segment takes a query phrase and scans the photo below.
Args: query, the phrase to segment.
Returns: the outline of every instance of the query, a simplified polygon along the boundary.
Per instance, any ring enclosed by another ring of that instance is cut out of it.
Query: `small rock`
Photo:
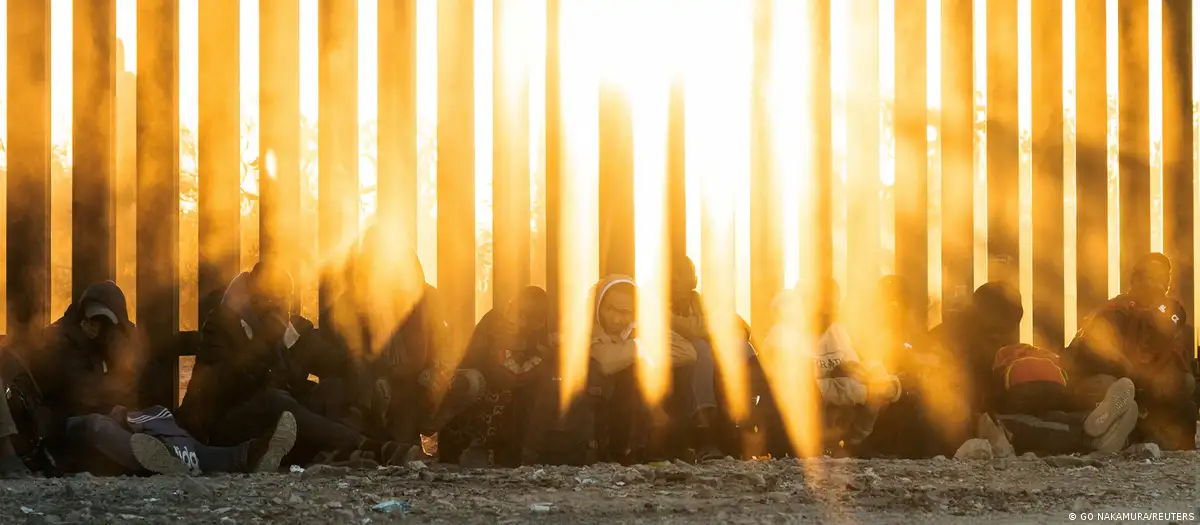
[[[1074,500],[1071,507],[1071,513],[1078,513],[1082,512],[1088,508],[1086,498],[1080,497]]]
[[[289,498],[287,502],[291,505],[295,505],[303,503],[303,498],[296,493],[292,493]]]
[[[717,493],[716,489],[711,486],[706,485],[699,488],[696,494],[696,498],[706,499],[710,499],[716,497]]]
[[[994,470],[1007,470],[1009,466],[1008,460],[1002,458],[1000,459],[993,459],[991,465]]]
[[[1020,457],[1021,459],[1032,460],[1036,460],[1038,457],[1035,453],[1031,452],[1025,452],[1027,453],[1023,453]]]
[[[947,457],[943,455],[938,455],[934,457],[933,456],[932,460],[937,461],[946,461]]]
[[[373,511],[385,513],[394,513],[398,512],[405,515],[410,509],[410,505],[408,501],[404,500],[396,500],[394,499],[381,502],[372,507]]]
[[[187,493],[193,496],[205,498],[213,496],[213,491],[202,482],[191,476],[185,476],[181,478],[180,487]]]
[[[335,509],[339,509],[343,507],[342,503],[335,501],[330,501],[332,502],[327,502],[325,505],[326,508]]]
[[[437,474],[432,471],[428,470],[424,470],[419,472],[419,478],[423,481],[432,482],[438,480]]]
[[[990,461],[993,457],[991,444],[985,439],[978,438],[968,440],[955,452],[955,459],[960,461],[973,460],[981,460]]]
[[[329,465],[317,464],[306,469],[300,476],[304,479],[328,478],[345,476],[350,473],[350,469],[346,467],[333,466]]]
[[[537,513],[548,513],[552,511],[553,505],[552,503],[535,503],[530,506],[530,511]]]
[[[1129,447],[1124,451],[1124,455],[1131,458],[1138,459],[1159,459],[1163,456],[1161,450],[1157,444],[1151,443],[1139,443]]]
[[[231,508],[233,507],[222,507],[212,511],[216,514],[221,515],[219,514],[224,514],[234,509]]]
[[[428,468],[426,464],[422,461],[412,461],[407,464],[408,468],[415,471],[422,471]]]
[[[767,494],[767,499],[775,503],[785,503],[791,499],[791,495],[786,492],[771,492]]]
[[[752,486],[757,487],[762,487],[766,485],[766,481],[764,476],[759,473],[745,473],[745,478]]]

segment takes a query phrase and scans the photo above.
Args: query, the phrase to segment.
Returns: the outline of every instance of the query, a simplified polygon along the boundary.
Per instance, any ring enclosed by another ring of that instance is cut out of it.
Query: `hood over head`
[[[600,280],[592,289],[592,295],[594,299],[593,306],[593,321],[598,324],[600,323],[600,307],[604,298],[613,287],[620,284],[627,284],[631,286],[636,290],[637,286],[632,277],[620,274],[612,274]]]
[[[77,309],[80,320],[89,318],[102,317],[118,327],[127,328],[132,326],[128,313],[126,296],[116,283],[110,280],[106,280],[89,285],[80,296]]]

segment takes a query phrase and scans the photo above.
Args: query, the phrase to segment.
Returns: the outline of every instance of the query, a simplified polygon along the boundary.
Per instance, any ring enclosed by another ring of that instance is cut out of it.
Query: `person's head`
[[[550,306],[547,292],[540,287],[530,286],[522,290],[517,298],[513,299],[513,307],[519,332],[523,335],[537,334],[546,330],[549,310]]]
[[[98,301],[90,300],[85,300],[83,306],[83,317],[80,323],[81,330],[85,337],[95,342],[106,342],[118,330],[119,324],[118,316],[108,307]]]
[[[259,311],[275,311],[286,315],[290,314],[294,286],[291,274],[277,261],[269,260],[256,263],[250,273],[250,287],[252,306]]]
[[[1161,253],[1150,253],[1140,258],[1132,269],[1129,292],[1138,302],[1147,303],[1159,303],[1168,293],[1171,283],[1171,264],[1169,259]]]
[[[671,288],[671,295],[672,301],[677,303],[686,301],[690,299],[692,293],[696,288],[698,284],[698,279],[694,263],[689,257],[680,257],[672,267]]]
[[[619,282],[600,292],[604,295],[599,300],[597,316],[602,329],[608,334],[622,334],[635,322],[636,287],[632,284],[627,282]]]
[[[1020,292],[1016,287],[1005,281],[992,281],[980,286],[972,295],[972,305],[974,330],[982,338],[991,341],[1000,341],[1014,337],[1019,333],[1020,323],[1024,315]]]

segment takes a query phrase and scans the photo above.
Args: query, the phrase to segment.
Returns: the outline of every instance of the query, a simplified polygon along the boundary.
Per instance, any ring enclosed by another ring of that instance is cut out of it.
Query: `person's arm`
[[[637,356],[637,349],[636,342],[631,339],[620,341],[599,337],[593,339],[590,349],[590,355],[600,373],[607,376],[624,370],[633,365]]]

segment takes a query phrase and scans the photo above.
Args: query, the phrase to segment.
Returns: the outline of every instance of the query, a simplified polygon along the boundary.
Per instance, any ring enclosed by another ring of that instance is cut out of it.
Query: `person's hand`
[[[636,322],[630,324],[622,333],[622,340],[628,340],[631,338],[636,338]]]

